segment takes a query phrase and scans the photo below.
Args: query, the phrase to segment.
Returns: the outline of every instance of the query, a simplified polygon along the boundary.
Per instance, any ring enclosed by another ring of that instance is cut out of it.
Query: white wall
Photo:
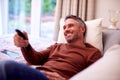
[[[120,0],[94,0],[96,1],[95,10],[95,18],[102,18],[100,17],[104,18],[103,23],[103,25],[108,27],[110,25],[109,20],[109,15],[108,10],[111,9],[116,10],[120,10]],[[118,26],[120,27],[120,19],[117,25]]]

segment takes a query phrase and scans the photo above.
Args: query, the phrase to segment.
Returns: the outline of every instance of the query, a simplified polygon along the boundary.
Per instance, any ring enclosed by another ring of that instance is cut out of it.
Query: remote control
[[[17,32],[19,36],[20,36],[25,40],[27,40],[26,36],[19,30],[17,28],[15,31]]]

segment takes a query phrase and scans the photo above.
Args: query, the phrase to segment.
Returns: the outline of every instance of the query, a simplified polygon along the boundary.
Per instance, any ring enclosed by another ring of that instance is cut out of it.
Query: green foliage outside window
[[[20,11],[24,10],[26,16],[30,16],[31,8],[31,0],[9,0],[9,14],[18,16],[20,13]]]
[[[26,0],[25,5],[25,9],[26,15],[30,16],[31,10],[31,0]]]
[[[8,5],[9,9],[9,13],[12,15],[19,15],[20,12],[23,6],[24,12],[25,10],[25,15],[28,16],[30,16],[31,8],[31,1],[33,0],[9,0],[9,7]],[[42,5],[41,3],[42,7],[42,14],[44,14],[47,15],[45,14],[49,15],[53,14],[55,10],[56,0],[42,0]]]
[[[56,0],[42,0],[42,14],[46,15],[50,15],[54,13],[56,4]]]

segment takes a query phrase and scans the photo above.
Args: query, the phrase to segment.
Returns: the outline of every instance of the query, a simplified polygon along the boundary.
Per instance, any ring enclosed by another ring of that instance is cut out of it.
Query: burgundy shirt
[[[21,48],[23,54],[28,63],[36,65],[42,65],[39,67],[36,68],[38,69],[52,72],[56,72],[62,76],[67,79],[71,78],[72,76],[81,71],[96,61],[102,56],[99,50],[87,43],[86,42],[86,47],[82,47],[68,44],[64,44],[60,43],[61,44],[55,43],[55,44],[49,47],[45,50],[36,52],[29,44],[29,48],[25,49],[26,48]]]

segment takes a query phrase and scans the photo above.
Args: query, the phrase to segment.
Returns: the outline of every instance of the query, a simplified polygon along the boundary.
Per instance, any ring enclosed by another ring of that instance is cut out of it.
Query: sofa
[[[91,44],[100,50],[103,56],[102,58],[84,70],[80,72],[71,78],[70,80],[120,80],[120,61],[120,40],[119,36],[120,34],[120,30],[108,29],[104,29],[102,28],[102,24],[103,18],[98,18],[100,19],[96,19],[88,21],[85,22],[87,26],[86,41],[87,42]],[[13,39],[13,35],[9,35],[11,36],[6,36],[0,37],[0,51],[4,49],[10,50],[19,54],[20,54],[20,56],[15,58],[13,58],[9,56],[2,53],[0,53],[0,61],[5,60],[11,60],[11,59],[22,63],[26,63],[25,59],[23,57],[19,48],[15,46],[14,47]],[[29,37],[31,45],[37,50],[41,50],[45,48],[54,43],[56,42],[54,41],[47,40],[40,38],[38,38],[36,39],[32,37]],[[63,33],[63,27],[62,27],[64,23],[63,19],[61,19],[60,24],[60,29],[58,38],[57,42],[60,43],[66,43]],[[38,44],[40,44],[39,48],[38,45]]]
[[[96,19],[88,21],[85,22],[87,26],[86,41],[88,43],[92,44],[92,45],[100,50],[103,56],[103,57],[90,66],[84,70],[80,72],[71,78],[70,80],[120,80],[120,39],[119,34],[120,36],[120,30],[118,29],[110,29],[106,27],[103,27],[102,23],[103,19],[104,18],[98,18],[100,19]],[[58,42],[60,42],[61,44],[61,42],[65,43],[66,41],[63,35],[63,27],[62,27],[64,23],[64,19],[61,19],[60,24],[60,30],[58,38]]]
[[[105,53],[103,57],[93,64],[84,70],[72,77],[70,80],[120,80],[120,45],[117,45],[117,44],[113,46],[108,49]]]

